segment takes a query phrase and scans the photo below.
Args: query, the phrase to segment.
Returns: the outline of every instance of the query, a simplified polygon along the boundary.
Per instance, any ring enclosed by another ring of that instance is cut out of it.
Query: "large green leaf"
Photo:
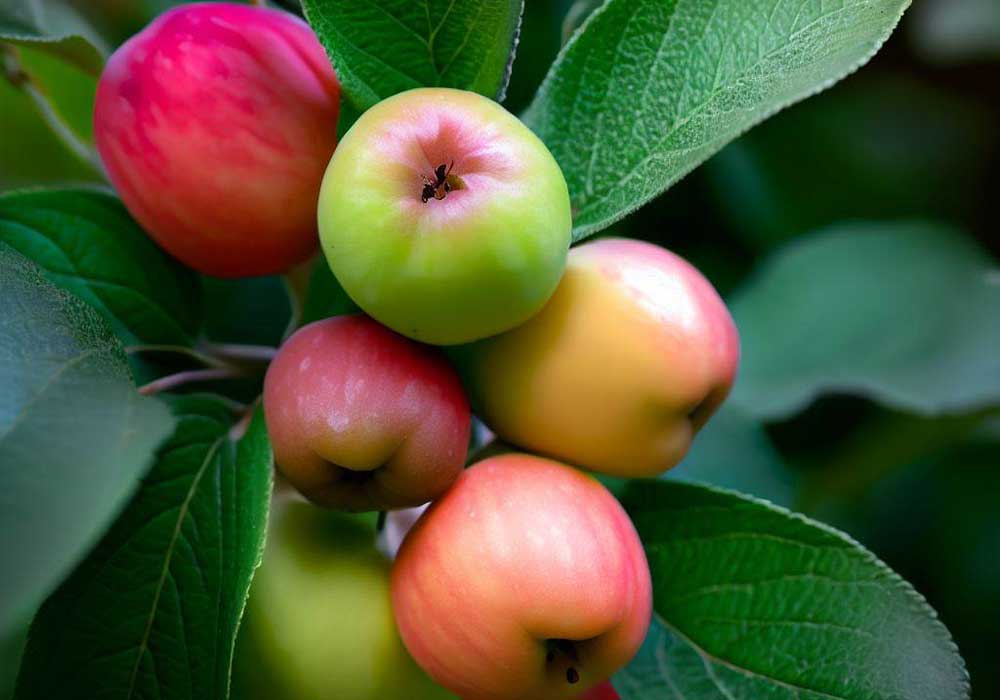
[[[307,18],[327,50],[347,97],[355,107],[363,111],[386,97],[411,88],[441,86],[475,91],[492,98],[501,99],[508,81],[517,41],[523,0],[453,0],[449,3],[405,0],[363,0],[359,2],[343,2],[339,0],[304,0],[303,7]]]
[[[758,418],[780,418],[796,412],[824,392],[859,393],[891,406],[925,414],[966,411],[1000,403],[1000,272],[987,254],[972,241],[951,228],[918,222],[842,225],[799,240],[776,253],[730,304],[742,337],[741,372],[731,400]]]
[[[0,636],[43,599],[95,541],[133,491],[160,441],[169,433],[174,422],[163,404],[136,394],[121,346],[91,307],[51,285],[30,262],[0,242],[0,438],[0,582]]]
[[[179,424],[173,436],[160,450],[157,462],[134,500],[92,554],[43,606],[32,625],[14,697],[25,698],[182,698],[196,700],[227,698],[234,643],[254,570],[259,563],[264,540],[271,485],[271,452],[260,410],[244,438],[235,444],[230,438],[230,412],[226,405],[214,397],[193,395],[174,401]]]
[[[0,41],[36,47],[54,54],[95,76],[100,74],[104,62],[103,55],[108,50],[102,40],[71,4],[63,0],[0,0]]]
[[[775,0],[610,0],[591,15],[561,53],[524,118],[552,150],[567,178],[574,210],[574,240],[578,240],[604,228],[649,201],[742,132],[782,108],[830,85],[867,61],[883,43],[897,23],[909,0],[849,0],[833,3]]]
[[[655,624],[636,660],[613,679],[624,700],[641,700],[667,697],[712,700],[958,700],[969,697],[968,675],[947,630],[918,593],[869,552],[843,534],[779,508],[736,494],[691,485],[662,482],[633,482],[623,499],[644,543],[653,576]]]
[[[49,280],[89,302],[112,324],[119,336],[129,342],[169,344],[192,344],[200,328],[200,290],[197,276],[161,251],[133,220],[115,197],[96,190],[67,189],[63,190],[14,192],[0,196],[0,239],[39,265]]]

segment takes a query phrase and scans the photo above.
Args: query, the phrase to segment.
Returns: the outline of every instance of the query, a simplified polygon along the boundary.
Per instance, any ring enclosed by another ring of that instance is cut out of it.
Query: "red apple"
[[[631,659],[644,639],[651,617],[651,579],[644,552],[633,525],[616,499],[595,479],[560,463],[520,453],[485,459],[463,472],[451,489],[423,514],[405,539],[393,567],[391,585],[394,611],[403,641],[414,658],[436,681],[467,700],[562,700],[575,697],[606,679]]]
[[[264,409],[277,466],[285,477],[309,499],[323,506],[352,510],[381,510],[422,504],[444,492],[463,468],[469,438],[471,413],[458,378],[438,350],[407,340],[365,316],[335,317],[302,327],[282,347],[266,373],[264,388]]]
[[[540,313],[516,329],[462,349],[457,355],[467,371],[467,384],[478,414],[499,437],[516,445],[598,471],[625,477],[653,476],[677,464],[687,452],[695,435],[727,396],[735,378],[739,354],[738,331],[724,303],[706,278],[683,258],[650,243],[618,239],[604,239],[571,249],[565,274],[552,298]]]
[[[581,696],[579,700],[620,700],[619,696],[610,682],[605,682],[587,691]]]
[[[198,3],[169,10],[120,47],[108,61],[97,89],[94,118],[96,144],[111,180],[130,212],[163,248],[189,266],[207,274],[229,277],[277,273],[311,256],[318,244],[316,209],[323,172],[335,148],[340,86],[322,47],[304,21],[281,11],[230,3]]]

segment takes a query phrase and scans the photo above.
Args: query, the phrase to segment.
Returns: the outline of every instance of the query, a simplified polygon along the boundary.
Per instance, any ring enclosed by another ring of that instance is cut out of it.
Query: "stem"
[[[230,379],[246,376],[244,372],[236,368],[222,367],[216,368],[182,371],[153,381],[139,388],[139,393],[143,395],[151,395],[192,383],[223,379]]]
[[[77,137],[77,136],[59,114],[49,99],[32,77],[23,67],[19,60],[15,49],[8,46],[0,46],[0,59],[4,78],[14,87],[26,94],[33,103],[39,115],[58,139],[77,157],[86,163],[106,181],[110,181],[96,150]]]

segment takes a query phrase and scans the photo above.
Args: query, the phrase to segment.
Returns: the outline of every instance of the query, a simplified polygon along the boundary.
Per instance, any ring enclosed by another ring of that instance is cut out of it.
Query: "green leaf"
[[[95,541],[133,491],[160,441],[170,432],[174,422],[162,403],[136,394],[121,346],[91,307],[51,285],[30,262],[0,242],[0,448],[0,600],[0,637],[43,599]]]
[[[796,475],[787,467],[766,433],[762,424],[731,403],[726,403],[698,434],[689,453],[677,467],[667,472],[667,478],[706,483],[749,493],[780,505],[790,506],[795,496]],[[734,463],[740,465],[738,469],[733,468]]]
[[[260,562],[270,498],[271,454],[262,414],[259,410],[244,438],[235,444],[230,438],[230,412],[222,401],[207,395],[190,395],[173,401],[179,423],[173,436],[160,450],[157,461],[134,500],[90,556],[45,604],[32,624],[15,698],[111,698],[164,697],[206,700],[227,698],[234,643],[254,570]]]
[[[910,0],[850,0],[836,4],[774,0],[610,0],[588,18],[582,28],[564,48],[524,118],[552,150],[566,177],[574,209],[574,241],[608,227],[663,191],[735,137],[773,113],[824,88],[858,68],[874,54],[894,28]]]
[[[354,106],[361,111],[398,92],[419,87],[450,87],[474,91],[501,101],[509,78],[518,36],[523,0],[454,0],[448,3],[416,2],[409,0],[364,0],[360,2],[343,2],[339,0],[304,0],[305,15],[328,52],[345,94]]]
[[[798,240],[769,258],[751,281],[730,303],[741,334],[742,353],[740,374],[731,400],[757,418],[783,418],[801,409],[823,392],[857,393],[893,407],[928,415],[972,410],[1000,403],[1000,272],[975,242],[951,228],[920,222],[844,224]]]
[[[921,596],[866,549],[837,531],[758,500],[693,485],[663,482],[632,482],[623,499],[644,544],[653,576],[656,622],[637,658],[613,679],[624,700],[641,700],[667,697],[728,700],[958,700],[969,697],[968,676],[950,635]]]
[[[198,333],[200,325],[200,288],[197,276],[161,251],[133,220],[116,197],[96,190],[65,189],[61,190],[13,192],[0,196],[0,239],[39,265],[50,281],[85,300],[101,313],[125,342],[191,345]]]
[[[303,325],[333,316],[359,313],[360,309],[347,294],[331,271],[326,259],[321,256],[315,262],[311,273],[303,307],[301,322]]]
[[[107,48],[97,34],[71,5],[63,0],[0,0],[0,42],[34,47],[54,54],[94,76],[98,76],[102,69]]]

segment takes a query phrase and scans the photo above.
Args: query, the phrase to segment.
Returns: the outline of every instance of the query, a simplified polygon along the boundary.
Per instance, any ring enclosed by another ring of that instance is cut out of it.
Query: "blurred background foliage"
[[[747,317],[776,325],[797,299],[825,289],[831,305],[819,304],[805,334],[780,339],[791,366],[803,354],[831,364],[807,401],[789,411],[759,411],[775,397],[755,396],[739,385],[730,404],[699,438],[689,459],[669,476],[711,481],[778,501],[843,529],[870,548],[926,596],[952,632],[970,668],[974,698],[1000,697],[1000,667],[994,657],[1000,624],[1000,376],[990,357],[967,357],[948,348],[959,333],[979,328],[996,340],[1000,318],[1000,234],[993,209],[1000,192],[1000,10],[999,0],[918,0],[885,48],[866,68],[827,91],[780,114],[739,139],[662,196],[606,233],[653,240],[698,264],[728,300],[743,303],[771,262],[835,231],[849,230],[867,242],[856,249],[879,263],[879,272],[859,286],[851,275],[821,270],[765,280],[773,287],[768,301]],[[69,182],[95,184],[103,180],[92,164],[74,154],[38,116],[36,101],[10,76],[20,70],[51,103],[76,141],[89,145],[95,77],[79,66],[37,48],[0,44],[7,80],[0,81],[0,189]],[[595,0],[528,0],[506,106],[516,113],[526,106],[565,39],[599,3]],[[285,326],[289,312],[283,287],[274,279],[208,285],[208,335],[272,344]],[[114,47],[171,4],[165,0],[51,0],[47,21],[82,23],[105,51]],[[851,367],[892,355],[901,325],[923,328],[908,338],[910,355],[921,355],[907,380],[910,400],[900,400],[899,387],[844,380]],[[898,260],[914,252],[934,257],[918,274]],[[935,263],[960,258],[971,263],[940,274]],[[812,262],[856,268],[840,255]],[[0,0],[0,18],[12,16],[8,5],[22,0]],[[937,230],[935,247],[923,247],[928,228]],[[740,329],[745,339],[761,335],[761,327]],[[882,309],[886,318],[872,324],[870,311]],[[295,10],[295,0],[271,3]],[[910,315],[893,317],[893,303]],[[832,275],[833,287],[814,287]]]

